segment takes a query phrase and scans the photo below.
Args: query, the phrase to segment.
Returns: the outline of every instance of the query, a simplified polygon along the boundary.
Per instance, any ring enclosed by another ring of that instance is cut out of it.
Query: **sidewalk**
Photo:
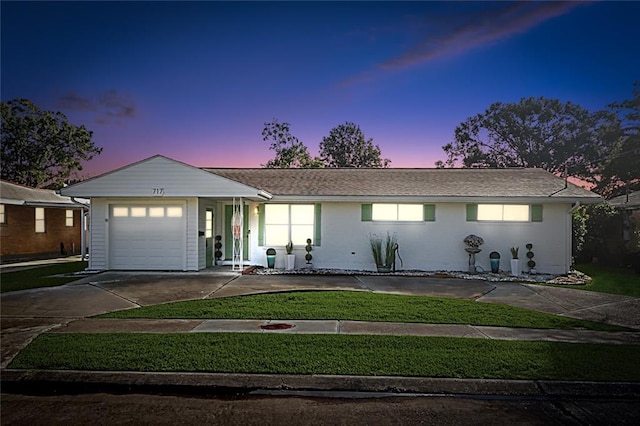
[[[152,319],[134,319],[88,318],[74,321],[49,331],[51,333],[188,333],[196,332],[219,333],[265,333],[298,334],[340,334],[363,335],[440,336],[504,340],[548,341],[557,342],[616,344],[633,344],[640,345],[640,332],[611,332],[588,330],[533,329],[504,327],[444,324],[367,322],[363,321],[317,320],[239,320],[235,319],[199,320],[175,319],[162,320]]]
[[[0,272],[5,273],[12,272],[50,265],[74,262],[82,261],[81,255],[71,255],[69,256],[41,259],[37,259],[22,261],[19,260],[14,262],[6,261],[0,264]]]

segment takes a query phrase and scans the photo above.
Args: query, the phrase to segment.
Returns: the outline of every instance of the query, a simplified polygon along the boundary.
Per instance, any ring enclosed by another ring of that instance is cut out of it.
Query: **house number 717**
[[[164,194],[164,188],[152,188],[152,194],[156,196],[163,196]]]

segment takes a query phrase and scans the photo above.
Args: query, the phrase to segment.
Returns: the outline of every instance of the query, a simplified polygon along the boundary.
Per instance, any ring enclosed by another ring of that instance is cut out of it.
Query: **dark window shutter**
[[[372,204],[362,204],[361,207],[361,221],[372,221]]]
[[[476,204],[467,204],[466,207],[466,221],[477,221],[477,217],[478,205]]]
[[[534,222],[542,222],[543,220],[543,205],[531,205],[531,221]]]
[[[321,244],[321,205],[322,204],[319,203],[315,204],[315,220],[314,241],[312,241],[312,244],[316,246],[320,246]]]
[[[435,217],[436,211],[436,205],[434,204],[426,204],[423,206],[423,210],[424,214],[423,217],[424,221],[435,221],[436,219],[436,215]]]

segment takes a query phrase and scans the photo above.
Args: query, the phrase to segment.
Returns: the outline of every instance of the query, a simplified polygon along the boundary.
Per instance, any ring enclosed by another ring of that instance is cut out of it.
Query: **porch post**
[[[242,271],[243,267],[243,237],[244,233],[243,224],[243,203],[242,198],[236,199],[234,196],[233,200],[232,231],[233,240],[232,249],[232,271]]]

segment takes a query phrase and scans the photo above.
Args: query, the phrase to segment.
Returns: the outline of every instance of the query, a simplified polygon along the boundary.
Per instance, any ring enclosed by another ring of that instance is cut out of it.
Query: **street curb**
[[[105,392],[122,393],[219,394],[246,394],[256,390],[287,391],[358,392],[399,394],[468,395],[493,396],[523,396],[537,398],[585,397],[590,398],[640,398],[640,382],[595,382],[573,381],[528,380],[471,379],[374,376],[284,375],[171,372],[133,372],[54,370],[24,370],[6,369],[1,371],[2,392],[34,394],[87,393]]]

